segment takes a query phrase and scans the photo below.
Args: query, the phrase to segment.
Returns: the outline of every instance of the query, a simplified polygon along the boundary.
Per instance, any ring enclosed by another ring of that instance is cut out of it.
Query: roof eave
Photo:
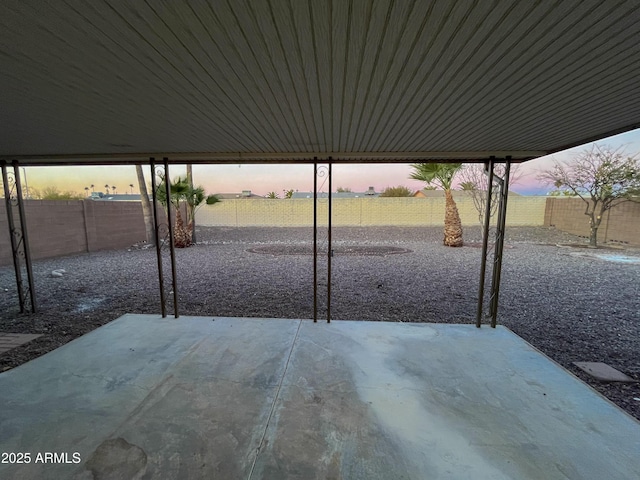
[[[107,153],[73,154],[61,155],[0,155],[0,159],[9,162],[16,161],[22,166],[90,165],[110,165],[147,164],[150,158],[154,158],[156,162],[162,162],[165,157],[169,164],[251,164],[280,163],[302,163],[325,162],[330,158],[333,163],[404,163],[425,161],[430,162],[454,162],[473,163],[482,162],[492,157],[503,159],[510,157],[513,162],[520,162],[547,155],[548,151],[474,151],[437,152],[285,152],[281,153],[261,152],[165,152]]]

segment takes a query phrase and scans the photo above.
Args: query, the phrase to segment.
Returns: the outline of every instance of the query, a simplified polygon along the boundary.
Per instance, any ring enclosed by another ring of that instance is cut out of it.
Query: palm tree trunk
[[[152,211],[143,171],[141,165],[135,165],[141,199],[143,215],[145,226],[147,243],[154,243],[155,239],[153,222]]]
[[[196,243],[195,220],[195,207],[188,204],[187,206],[188,212],[187,223],[187,227],[191,233],[191,243]],[[192,164],[186,164],[186,170],[187,180],[190,187],[193,191],[193,175]]]
[[[175,213],[174,240],[174,244],[176,248],[185,248],[191,246],[191,240],[190,235],[185,226],[182,217],[179,206],[175,209]]]
[[[450,190],[446,189],[445,192],[445,201],[446,199],[445,212],[444,239],[444,246],[459,247],[463,246],[463,234],[461,222],[457,206]]]

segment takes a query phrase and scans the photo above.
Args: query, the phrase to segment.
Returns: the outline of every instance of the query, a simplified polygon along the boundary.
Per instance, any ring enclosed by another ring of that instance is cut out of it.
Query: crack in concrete
[[[257,448],[255,454],[247,480],[251,480],[257,461],[267,434],[268,429],[275,410],[276,405],[279,398],[281,389],[290,363],[293,352],[297,342],[302,324],[302,320],[299,320],[298,326],[294,337],[291,346],[282,375],[273,400],[271,408],[264,430]]]

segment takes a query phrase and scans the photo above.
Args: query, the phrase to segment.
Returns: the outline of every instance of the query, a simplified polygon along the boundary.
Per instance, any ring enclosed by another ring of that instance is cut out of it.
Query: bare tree
[[[622,202],[640,194],[640,164],[636,156],[627,156],[622,148],[613,149],[609,146],[600,146],[595,144],[578,154],[569,162],[560,163],[556,161],[553,167],[537,176],[539,180],[549,185],[553,185],[558,191],[569,191],[582,199],[586,204],[585,215],[589,216],[590,234],[589,247],[597,248],[597,233],[603,217],[604,213]]]
[[[143,171],[142,169],[142,165],[135,165],[141,199],[144,220],[146,233],[146,239],[149,244],[155,241],[153,221],[151,205],[148,194]]]
[[[470,196],[478,213],[478,221],[482,225],[484,221],[484,216],[486,209],[488,175],[485,173],[483,164],[466,164],[460,173],[460,177],[461,181],[460,186],[463,191]],[[522,176],[520,169],[520,164],[512,164],[510,170],[510,185],[516,184]],[[490,215],[492,218],[497,210],[499,200],[499,193],[498,188],[492,188],[491,202],[490,207]],[[494,166],[494,174],[503,177],[505,170],[505,164],[497,163]],[[499,182],[495,181],[493,187],[497,187]]]

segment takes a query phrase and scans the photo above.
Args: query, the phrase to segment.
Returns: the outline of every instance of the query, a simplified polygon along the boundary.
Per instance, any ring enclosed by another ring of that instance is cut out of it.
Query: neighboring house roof
[[[421,198],[439,198],[444,197],[444,190],[427,190],[423,189],[416,192],[412,197]],[[460,190],[452,190],[453,197],[460,197],[468,194],[464,191]],[[509,193],[510,196],[522,196],[515,192],[510,190]]]
[[[366,192],[333,192],[331,195],[333,199],[340,198],[372,198],[379,197],[381,193],[375,192],[374,187],[370,187]],[[313,198],[315,192],[294,192],[291,198]],[[318,192],[318,196],[328,196],[327,192]]]
[[[423,189],[416,192],[412,197],[421,198],[444,198],[444,190],[429,190]],[[465,195],[465,192],[457,190],[452,190],[452,195],[455,197],[459,197]]]
[[[102,194],[102,192],[96,192],[89,197],[89,198],[96,201],[140,201],[141,199],[140,194]],[[100,193],[103,196],[99,196]]]
[[[415,192],[413,196],[419,198],[433,198],[444,197],[444,191],[442,190],[429,190],[423,189],[416,192]]]
[[[361,192],[332,192],[332,199],[341,198],[372,198],[379,197],[380,193],[368,194]],[[291,198],[313,198],[314,194],[313,192],[295,192]],[[328,196],[328,192],[318,192],[318,196]]]
[[[238,193],[216,193],[215,196],[222,200],[225,199],[229,199],[250,198],[266,198],[257,194],[253,194],[250,190],[245,190]]]

